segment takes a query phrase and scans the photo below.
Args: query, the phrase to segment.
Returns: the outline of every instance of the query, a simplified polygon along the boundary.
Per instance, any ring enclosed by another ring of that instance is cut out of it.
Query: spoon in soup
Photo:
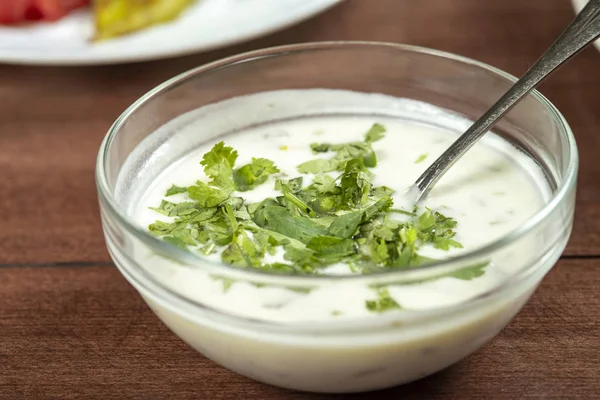
[[[454,164],[461,157],[513,107],[533,89],[560,66],[600,36],[600,0],[590,0],[572,22],[529,70],[489,109],[460,136],[440,157],[435,160],[415,182],[406,195],[416,204],[425,198],[433,187],[439,180]]]

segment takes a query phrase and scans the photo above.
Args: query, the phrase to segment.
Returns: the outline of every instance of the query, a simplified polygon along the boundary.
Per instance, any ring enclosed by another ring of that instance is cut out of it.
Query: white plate
[[[343,1],[344,0],[201,0],[172,22],[161,25],[127,36],[93,44],[89,40],[93,31],[92,14],[87,10],[82,10],[69,15],[63,19],[52,23],[38,23],[20,27],[0,26],[0,62],[18,64],[59,65],[78,65],[113,64],[166,58],[209,50],[249,40],[287,27],[311,17]]]
[[[588,0],[571,0],[573,7],[576,13],[579,13],[583,7],[587,4]],[[600,40],[598,40],[594,42],[594,44],[599,50],[600,48]]]

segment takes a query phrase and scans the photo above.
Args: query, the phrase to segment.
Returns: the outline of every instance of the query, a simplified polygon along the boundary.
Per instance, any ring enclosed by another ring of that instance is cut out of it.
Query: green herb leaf
[[[374,312],[380,313],[388,311],[395,309],[401,309],[400,305],[390,296],[388,290],[384,288],[378,288],[377,291],[378,298],[375,300],[366,300],[366,307],[369,311]]]
[[[387,211],[393,203],[391,197],[384,197],[372,205],[365,208],[338,216],[328,228],[328,233],[329,235],[341,238],[349,238],[353,236],[357,230],[360,224],[372,218],[375,214]]]
[[[204,166],[204,171],[207,176],[213,179],[211,183],[217,186],[224,186],[232,183],[231,181],[231,177],[238,154],[232,147],[225,146],[224,142],[221,141],[214,146],[209,152],[204,155],[200,164]]]
[[[385,136],[384,133],[386,132],[386,128],[382,125],[378,123],[376,123],[372,125],[372,126],[369,130],[365,135],[365,141],[371,143],[375,142],[381,139]]]
[[[330,151],[330,149],[331,145],[326,143],[312,143],[310,146],[312,151],[315,153],[325,153],[329,151]]]
[[[154,223],[149,225],[149,230],[153,235],[158,236],[162,236],[170,234],[172,231],[176,229],[179,225],[178,223],[168,223],[158,220]]]
[[[332,159],[324,159],[320,158],[308,161],[301,164],[297,167],[298,172],[306,174],[315,174],[345,170],[347,162],[351,160],[355,160],[362,161],[363,166],[371,168],[375,167],[377,163],[377,157],[370,144],[384,137],[385,128],[380,124],[374,124],[365,135],[365,142],[355,142],[338,144],[320,143],[315,143],[311,144],[311,149],[316,153],[336,152]]]
[[[267,206],[255,212],[254,222],[259,226],[281,234],[294,239],[306,244],[314,237],[326,234],[326,228],[315,222],[310,218],[302,216],[293,216],[286,208],[279,206]]]
[[[231,194],[235,189],[235,185],[233,181],[233,168],[238,155],[237,151],[230,147],[224,145],[224,142],[218,142],[209,152],[204,155],[200,164],[204,166],[204,172],[211,180],[208,184],[198,180],[195,185],[187,188],[188,194],[193,200],[196,200],[201,207],[206,208],[214,207],[222,203],[229,198]]]
[[[340,261],[347,257],[356,253],[356,245],[353,240],[329,236],[316,236],[309,241],[306,246],[309,249],[314,251],[317,258],[323,258],[327,259],[329,263]]]
[[[224,145],[224,142],[218,142],[209,152],[204,155],[200,164],[204,166],[204,172],[211,180],[208,184],[198,181],[196,185],[188,188],[188,195],[199,202],[202,207],[213,207],[221,203],[227,199],[235,189],[235,185],[233,179],[233,170],[238,154],[233,148]]]
[[[366,171],[363,164],[358,159],[353,159],[347,162],[346,167],[341,179],[342,199],[344,204],[351,208],[356,208],[365,204],[372,187],[370,174]]]
[[[302,177],[299,177],[289,180],[277,179],[275,183],[275,190],[283,191],[282,190],[283,185],[287,186],[291,192],[295,193],[301,190],[302,188],[303,183],[303,179]]]
[[[234,172],[233,177],[238,191],[248,191],[265,182],[270,175],[280,172],[278,168],[275,166],[273,161],[262,158],[253,158],[251,163],[245,165]]]
[[[285,251],[284,260],[288,261],[292,264],[289,265],[289,271],[292,272],[304,274],[314,274],[318,269],[322,267],[322,261],[316,257],[314,251],[311,250],[305,247],[300,247],[289,244],[284,246]]]
[[[379,199],[385,196],[390,196],[396,192],[392,189],[386,186],[380,186],[378,187],[373,187],[371,190],[370,196],[374,197],[375,199]]]
[[[320,158],[301,164],[297,169],[302,173],[315,174],[310,185],[303,187],[303,177],[276,180],[275,187],[283,195],[247,205],[242,197],[231,197],[235,190],[248,191],[265,182],[279,170],[272,161],[262,158],[253,158],[252,162],[234,170],[238,153],[220,141],[200,161],[210,182],[198,181],[188,188],[173,185],[164,196],[187,193],[189,200],[178,203],[163,200],[155,210],[171,219],[167,221],[156,221],[148,227],[150,233],[172,244],[188,250],[194,247],[203,254],[221,253],[223,262],[242,268],[257,268],[272,272],[288,272],[300,274],[319,274],[325,267],[338,263],[346,263],[352,271],[366,273],[380,271],[387,268],[409,268],[436,261],[418,254],[420,247],[426,245],[447,251],[462,245],[454,238],[456,221],[428,208],[419,214],[417,207],[411,212],[393,209],[392,190],[385,186],[373,187],[369,170],[377,164],[377,157],[370,144],[384,137],[385,127],[375,123],[366,134],[364,141],[338,144],[315,143],[310,146],[315,153],[334,153],[330,159]],[[386,291],[380,291],[378,299],[366,302],[371,311],[381,312],[399,306]],[[462,269],[450,275],[459,279],[473,279],[484,274],[485,264]],[[265,254],[275,255],[283,249],[284,262],[265,263]],[[329,173],[340,171],[337,179]]]
[[[165,197],[166,197],[181,193],[186,193],[187,191],[187,187],[181,187],[174,184],[166,191]]]
[[[295,195],[291,193],[291,191],[285,184],[281,184],[281,189],[284,195],[284,198],[296,207],[300,211],[305,214],[311,217],[317,217],[318,215],[311,207]]]
[[[297,166],[298,173],[309,174],[317,174],[327,172],[335,171],[339,169],[340,165],[340,161],[334,159],[328,160],[319,158],[305,162]]]
[[[223,277],[214,275],[210,275],[210,276],[213,280],[217,280],[222,282],[223,288],[223,292],[227,292],[236,281],[233,279],[227,277]]]
[[[360,224],[364,221],[365,214],[362,210],[358,210],[360,211],[351,212],[338,216],[328,228],[328,234],[335,237],[342,238],[350,238],[354,236]]]
[[[324,174],[319,174],[314,177],[312,183],[308,189],[311,190],[315,190],[319,194],[334,193],[338,193],[339,191],[335,184],[335,180],[331,176]]]
[[[191,202],[173,203],[162,199],[160,206],[157,208],[151,207],[149,208],[160,213],[166,216],[172,217],[179,216],[188,215],[193,213],[198,210],[195,203]]]
[[[413,163],[418,164],[424,161],[428,156],[428,154],[424,153],[426,154],[421,154],[415,161],[415,162]]]
[[[166,242],[173,245],[181,248],[185,250],[189,250],[186,242],[179,238],[174,236],[164,236],[162,239]]]
[[[458,270],[448,275],[455,278],[463,280],[471,280],[481,276],[485,273],[485,269],[491,264],[488,262],[482,262],[477,264],[465,267]]]
[[[188,187],[188,194],[190,198],[197,201],[202,208],[208,208],[215,207],[228,199],[233,190],[230,190],[217,187],[212,187],[203,182],[199,181],[195,185]]]
[[[260,267],[262,255],[258,253],[254,243],[243,229],[238,229],[233,236],[233,240],[222,253],[221,256],[223,262],[239,267]]]
[[[425,243],[432,243],[434,247],[440,249],[448,251],[451,247],[462,248],[461,244],[455,240],[453,240],[455,233],[454,229],[456,225],[456,221],[453,219],[445,216],[438,212],[433,212],[429,209],[425,209],[427,210],[418,217],[419,238]]]

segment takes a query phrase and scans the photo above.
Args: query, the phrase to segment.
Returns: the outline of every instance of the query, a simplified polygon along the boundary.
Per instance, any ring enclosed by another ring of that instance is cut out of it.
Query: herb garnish
[[[375,123],[364,136],[364,141],[339,144],[313,143],[311,148],[315,154],[333,153],[330,158],[318,158],[300,164],[297,169],[302,174],[313,174],[311,183],[305,187],[302,176],[284,181],[273,161],[262,158],[253,158],[251,163],[236,168],[237,151],[220,141],[200,161],[209,182],[199,181],[188,187],[172,185],[165,194],[165,198],[181,193],[187,200],[177,203],[164,199],[158,207],[151,209],[171,219],[164,221],[158,220],[149,226],[150,232],[170,243],[190,251],[198,251],[206,255],[219,252],[223,262],[240,268],[256,268],[274,273],[321,274],[326,267],[345,262],[354,272],[365,273],[415,267],[435,260],[419,255],[419,249],[426,245],[446,251],[453,247],[463,247],[454,238],[456,221],[430,209],[405,211],[393,208],[392,189],[384,186],[373,186],[371,169],[377,165],[377,156],[371,145],[384,137],[385,127]],[[248,203],[235,193],[248,191],[267,182],[274,177],[275,189],[282,194],[256,203]],[[367,301],[367,309],[378,312],[400,307],[384,288],[378,288],[378,300]],[[468,270],[456,275],[457,279],[471,279],[481,274],[479,265],[477,271]],[[265,255],[273,255],[283,251],[283,260],[276,262],[265,262]],[[393,218],[402,213],[403,219]],[[231,282],[224,282],[224,286],[230,287]]]
[[[366,306],[369,311],[378,312],[383,312],[388,311],[393,309],[397,309],[401,308],[399,304],[390,296],[387,289],[380,288],[377,291],[378,298],[375,300],[370,300],[366,301]]]
[[[424,153],[425,154],[421,154],[415,161],[415,164],[418,164],[424,161],[428,156],[428,154]]]

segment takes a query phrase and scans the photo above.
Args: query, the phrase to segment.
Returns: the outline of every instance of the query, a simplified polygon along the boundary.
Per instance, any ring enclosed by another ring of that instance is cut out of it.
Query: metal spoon
[[[416,203],[425,198],[432,188],[457,160],[461,157],[508,111],[533,89],[560,66],[581,50],[600,36],[600,0],[590,0],[587,4],[557,39],[529,70],[480,118],[449,147],[416,181],[408,192],[408,196]]]

